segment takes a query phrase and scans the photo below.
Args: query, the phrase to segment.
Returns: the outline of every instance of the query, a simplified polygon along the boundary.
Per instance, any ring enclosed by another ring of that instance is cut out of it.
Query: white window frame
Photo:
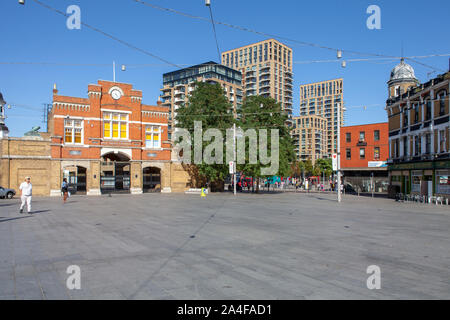
[[[82,119],[66,118],[64,120],[64,144],[69,145],[83,145],[84,143],[84,122]],[[77,143],[75,141],[75,130],[77,129],[81,129],[81,142]],[[72,142],[66,142],[66,128],[71,129],[71,134]],[[80,126],[75,126],[75,121],[80,121]],[[71,124],[67,126],[67,122],[71,122]]]
[[[161,143],[162,133],[161,126],[159,125],[147,125],[145,128],[145,147],[149,149],[161,149]],[[158,144],[158,146],[155,146],[153,137],[155,134],[159,135]],[[149,130],[149,132],[151,135],[151,139],[152,140],[147,140],[147,130]],[[156,128],[159,130],[156,132],[152,129]],[[151,141],[152,145],[150,146],[147,144]]]
[[[129,117],[129,113],[125,112],[107,111],[103,111],[102,116],[102,127],[103,131],[102,132],[103,139],[112,140],[129,140],[129,124],[130,122]],[[110,137],[105,137],[104,132],[105,134],[105,125],[106,121],[110,123]],[[114,122],[118,122],[118,137],[113,137],[113,124]],[[126,125],[126,137],[124,138],[121,137],[121,124],[122,124],[125,123]],[[118,120],[113,120],[113,115],[114,115],[117,114],[118,116]],[[121,120],[121,116],[122,116],[124,115],[126,116],[126,120]],[[106,118],[106,117],[109,113],[110,117],[111,118]]]

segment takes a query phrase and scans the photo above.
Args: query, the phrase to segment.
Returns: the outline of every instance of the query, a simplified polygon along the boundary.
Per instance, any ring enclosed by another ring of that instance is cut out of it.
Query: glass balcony
[[[259,86],[260,88],[261,89],[266,88],[270,88],[270,81],[266,81],[264,82],[260,82]]]

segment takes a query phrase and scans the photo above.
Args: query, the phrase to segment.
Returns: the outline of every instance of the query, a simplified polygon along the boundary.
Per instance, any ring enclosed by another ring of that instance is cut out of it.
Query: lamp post
[[[234,195],[238,194],[237,193],[236,184],[236,177],[237,159],[237,150],[236,152],[237,145],[237,141],[236,143],[237,138],[242,138],[243,136],[241,132],[239,132],[239,135],[236,131],[236,125],[234,122],[233,127],[233,179],[234,191]]]
[[[233,181],[234,191],[234,195],[236,195],[236,125],[234,122],[233,127]]]
[[[337,129],[337,190],[337,199],[340,204],[341,201],[341,182],[340,163],[340,127],[341,123],[340,118],[340,103],[338,103],[337,106],[337,118],[338,122]]]

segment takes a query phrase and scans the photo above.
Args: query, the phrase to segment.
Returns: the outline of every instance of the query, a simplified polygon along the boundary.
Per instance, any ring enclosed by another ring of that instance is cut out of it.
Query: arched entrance
[[[160,192],[161,190],[161,169],[156,167],[147,167],[143,169],[143,192]]]
[[[75,166],[68,166],[64,168],[63,173],[63,177],[67,179],[68,185],[68,189],[71,194],[86,194],[86,184],[87,170],[85,167],[79,166],[73,165]]]
[[[130,160],[128,156],[120,152],[116,153],[112,152],[106,154],[102,156],[101,166],[101,170],[100,185],[102,193],[130,193],[130,173],[131,169]]]

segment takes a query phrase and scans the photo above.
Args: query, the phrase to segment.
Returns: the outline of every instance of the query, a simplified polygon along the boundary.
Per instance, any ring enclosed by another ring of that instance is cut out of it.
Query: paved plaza
[[[119,195],[95,197],[72,196],[64,206],[60,198],[33,198],[33,215],[19,214],[19,199],[0,200],[0,299],[450,299],[450,207],[412,203],[399,203],[392,200],[352,196],[345,196],[339,205],[331,194],[239,194],[221,193],[202,198],[198,195],[170,194]],[[67,267],[75,264],[81,269],[81,290],[69,290],[66,285]],[[369,276],[366,271],[371,264],[381,268],[381,290],[368,290],[366,283]]]

